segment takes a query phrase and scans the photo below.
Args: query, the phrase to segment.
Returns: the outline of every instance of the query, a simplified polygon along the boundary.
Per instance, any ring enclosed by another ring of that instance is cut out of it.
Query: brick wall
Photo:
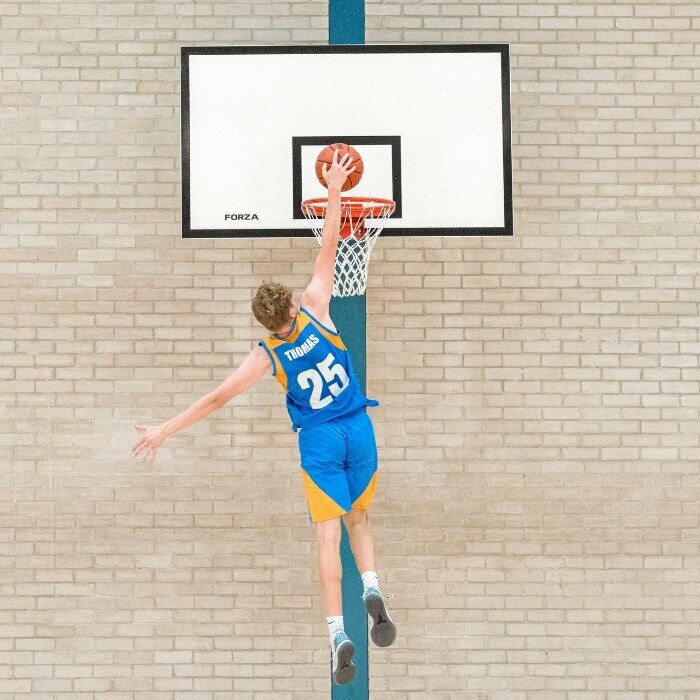
[[[698,24],[691,2],[368,2],[367,42],[506,42],[511,43],[516,237],[508,239],[379,239],[368,291],[368,390],[383,403],[373,411],[382,460],[373,515],[381,581],[401,632],[394,648],[371,649],[373,698],[681,698],[697,694],[699,393],[697,173],[697,101],[692,100]],[[242,359],[262,332],[248,312],[252,291],[265,275],[302,287],[316,251],[314,240],[179,240],[179,46],[197,44],[327,42],[327,3],[26,2],[0,3],[0,538],[0,696],[43,698],[328,698],[327,641],[315,569],[315,544],[299,480],[296,446],[277,385],[269,378],[207,420],[167,440],[153,466],[130,460],[134,422],[160,423],[212,388]]]

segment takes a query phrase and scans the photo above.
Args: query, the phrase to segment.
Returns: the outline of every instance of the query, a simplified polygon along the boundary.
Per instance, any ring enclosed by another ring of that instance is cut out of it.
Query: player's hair
[[[290,320],[289,310],[292,304],[292,289],[282,284],[274,282],[265,282],[258,287],[252,302],[252,312],[257,320],[270,331],[274,332],[285,326]]]

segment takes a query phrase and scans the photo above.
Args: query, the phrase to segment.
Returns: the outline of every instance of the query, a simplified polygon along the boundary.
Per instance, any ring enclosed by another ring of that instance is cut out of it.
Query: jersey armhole
[[[257,343],[264,348],[268,355],[270,359],[272,366],[272,376],[276,376],[276,369],[277,371],[275,360],[271,352],[265,343],[262,340]]]
[[[300,311],[303,311],[313,322],[319,326],[324,330],[330,334],[336,336],[340,336],[340,333],[336,330],[332,330],[323,324],[316,318],[304,307],[300,307]]]

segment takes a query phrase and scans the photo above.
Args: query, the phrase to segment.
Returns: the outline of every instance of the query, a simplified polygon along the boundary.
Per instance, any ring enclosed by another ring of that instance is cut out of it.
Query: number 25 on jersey
[[[335,362],[333,354],[329,353],[325,359],[317,364],[315,369],[309,369],[302,372],[298,375],[299,386],[303,389],[308,389],[311,385],[312,391],[309,403],[313,409],[320,409],[331,403],[348,385],[350,380],[343,366]],[[323,396],[324,388],[327,388],[330,394]]]

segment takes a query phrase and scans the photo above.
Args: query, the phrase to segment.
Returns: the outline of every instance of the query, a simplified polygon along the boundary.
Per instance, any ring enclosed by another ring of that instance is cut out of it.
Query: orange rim
[[[355,217],[363,215],[366,218],[375,218],[382,217],[387,215],[387,208],[389,216],[394,211],[396,205],[394,201],[380,198],[358,197],[347,197],[341,199],[341,213],[345,213],[350,212],[351,216]],[[302,212],[307,213],[307,210],[320,218],[325,217],[327,206],[327,198],[315,198],[306,200],[301,203]]]

